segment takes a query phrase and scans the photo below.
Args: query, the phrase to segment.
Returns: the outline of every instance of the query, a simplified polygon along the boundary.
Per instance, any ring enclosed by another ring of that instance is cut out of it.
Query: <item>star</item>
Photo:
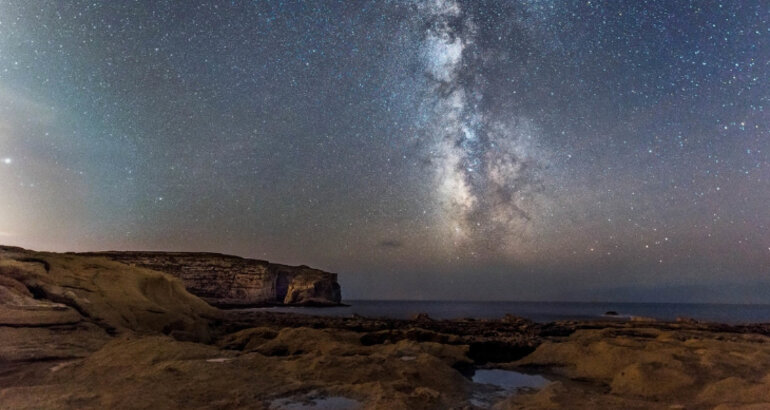
[[[770,218],[764,205],[770,201],[770,133],[767,122],[770,68],[765,0],[747,0],[704,9],[698,0],[594,1],[468,0],[328,1],[308,5],[300,1],[212,2],[190,0],[187,7],[170,2],[100,2],[72,0],[67,8],[20,0],[0,0],[0,171],[0,231],[12,232],[20,244],[45,243],[58,250],[164,247],[213,250],[349,271],[351,295],[406,298],[417,290],[393,291],[386,277],[397,282],[413,271],[412,289],[435,289],[434,297],[451,297],[449,288],[432,286],[450,257],[474,266],[453,266],[480,283],[466,298],[517,298],[520,281],[542,285],[533,297],[573,297],[553,290],[591,286],[668,283],[691,280],[717,284],[734,280],[727,272],[742,272],[739,280],[766,280],[767,260],[750,253],[744,245],[766,239]],[[57,220],[45,238],[38,221]],[[383,240],[404,246],[371,249]],[[585,244],[588,236],[610,240]],[[610,253],[612,258],[585,258]]]

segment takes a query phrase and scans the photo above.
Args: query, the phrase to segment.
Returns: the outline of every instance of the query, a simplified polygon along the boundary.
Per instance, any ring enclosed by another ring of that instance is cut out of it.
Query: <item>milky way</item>
[[[422,110],[428,119],[424,132],[431,164],[436,168],[436,194],[442,209],[446,212],[447,226],[456,246],[480,245],[486,248],[505,249],[518,244],[531,217],[537,182],[538,157],[529,149],[536,130],[530,120],[509,113],[506,120],[484,110],[484,78],[478,67],[483,67],[483,61],[482,52],[475,39],[477,30],[472,18],[465,13],[457,1],[418,2],[421,22],[426,25],[423,53],[429,85]]]
[[[217,251],[339,271],[346,298],[362,298],[761,301],[770,297],[770,110],[770,8],[765,0],[717,1],[426,0],[203,2],[144,1],[124,2],[3,0],[0,11],[0,242],[42,250],[140,249]]]

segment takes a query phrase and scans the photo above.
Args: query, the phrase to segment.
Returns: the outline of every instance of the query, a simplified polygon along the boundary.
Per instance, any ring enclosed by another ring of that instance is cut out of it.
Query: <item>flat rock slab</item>
[[[45,361],[85,357],[99,349],[108,341],[109,337],[104,330],[90,323],[73,325],[42,327],[10,327],[0,326],[0,362],[24,362]]]

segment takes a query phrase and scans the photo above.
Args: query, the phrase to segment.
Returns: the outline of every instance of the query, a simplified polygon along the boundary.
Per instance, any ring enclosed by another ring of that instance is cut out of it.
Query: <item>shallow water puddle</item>
[[[232,358],[215,358],[211,359],[207,359],[206,362],[215,363],[223,363],[228,362],[232,360]]]
[[[492,385],[504,390],[511,391],[521,388],[540,388],[547,384],[549,380],[539,375],[532,375],[509,370],[493,369],[482,369],[475,372],[471,380],[475,383]]]
[[[523,389],[537,389],[543,387],[551,381],[542,376],[522,373],[510,370],[494,369],[480,369],[475,371],[472,380],[477,386],[470,400],[471,404],[480,407],[489,407],[493,404]]]
[[[332,396],[330,397],[311,399],[304,399],[290,398],[278,399],[271,402],[270,407],[271,410],[357,410],[362,408],[362,404],[355,400],[339,396]]]

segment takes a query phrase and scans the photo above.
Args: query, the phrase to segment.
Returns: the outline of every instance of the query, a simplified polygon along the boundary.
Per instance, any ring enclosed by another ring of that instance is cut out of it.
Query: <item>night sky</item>
[[[770,301],[770,3],[766,0],[716,1],[568,0],[238,1],[76,1],[0,0],[0,243],[40,250],[73,251],[118,249],[214,251],[339,271],[344,298],[512,300]]]

